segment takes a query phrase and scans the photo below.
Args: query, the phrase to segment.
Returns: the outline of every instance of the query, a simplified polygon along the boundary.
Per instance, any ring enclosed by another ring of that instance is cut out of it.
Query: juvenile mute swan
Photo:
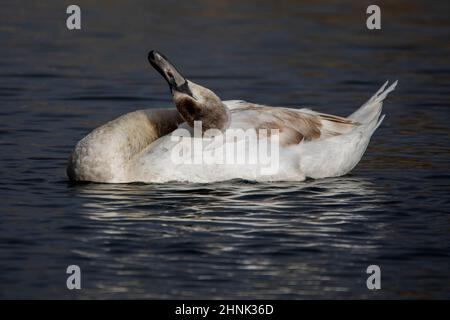
[[[397,82],[387,87],[388,81],[363,105],[348,117],[341,117],[317,112],[307,109],[293,109],[260,105],[237,100],[223,101],[212,91],[187,79],[160,53],[151,50],[148,57],[150,63],[168,82],[176,109],[150,109],[134,111],[109,122],[93,131],[77,143],[70,157],[67,172],[70,180],[111,183],[185,181],[190,182],[211,182],[238,178],[259,181],[302,181],[307,178],[321,178],[345,175],[353,169],[363,156],[372,135],[384,118],[381,114],[383,101],[389,93],[394,90]]]

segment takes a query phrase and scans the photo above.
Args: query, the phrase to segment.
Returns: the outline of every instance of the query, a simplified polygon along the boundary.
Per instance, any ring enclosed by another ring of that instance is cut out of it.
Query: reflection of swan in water
[[[265,280],[254,279],[251,285],[265,282],[272,293],[274,284],[268,282],[279,279],[292,280],[290,284],[283,283],[283,292],[296,294],[321,291],[325,286],[341,294],[348,283],[328,282],[323,280],[340,271],[345,273],[354,272],[356,278],[365,271],[366,265],[355,265],[350,255],[360,257],[358,261],[378,255],[385,228],[377,220],[377,212],[382,212],[385,195],[379,192],[371,181],[360,177],[347,177],[312,180],[301,183],[253,183],[246,181],[237,181],[208,184],[186,184],[178,183],[156,184],[72,184],[74,196],[80,198],[83,205],[80,218],[84,221],[83,227],[90,226],[82,239],[83,249],[76,252],[79,256],[95,259],[104,272],[109,272],[113,281],[100,280],[101,289],[106,292],[119,291],[143,292],[150,298],[161,298],[161,290],[155,289],[155,283],[160,287],[168,287],[172,291],[184,287],[178,296],[193,298],[203,296],[199,291],[206,286],[217,289],[216,295],[232,298],[227,289],[221,289],[221,283],[233,283],[234,275],[242,275],[251,272]],[[130,274],[128,281],[115,281],[123,278],[123,274]],[[205,278],[215,282],[201,283]]]
[[[70,179],[78,181],[88,181],[112,183],[185,181],[194,182],[211,182],[228,180],[237,178],[260,181],[302,181],[306,178],[318,178],[342,176],[348,173],[357,165],[364,153],[372,135],[383,119],[381,115],[383,100],[396,87],[396,82],[387,88],[387,83],[366,103],[347,118],[317,112],[307,109],[294,109],[259,105],[242,101],[223,101],[212,91],[184,78],[178,71],[163,55],[153,51],[149,55],[149,61],[168,82],[177,109],[142,110],[129,113],[96,129],[78,143],[71,155],[67,172]],[[171,134],[177,128],[190,132],[197,122],[201,122],[200,135],[219,137],[223,132],[226,137],[216,144],[207,143],[196,136],[186,140],[186,144],[200,145],[201,153],[216,154],[220,157],[212,156],[213,162],[206,162],[175,161],[173,157],[180,147],[180,141],[173,138]],[[238,158],[254,157],[257,153],[256,159],[242,163],[227,161],[223,162],[224,158],[231,159],[230,154],[236,147],[241,151]],[[262,160],[261,147],[253,148],[248,145],[270,145],[271,158]],[[241,131],[250,132],[235,139],[234,135]],[[234,132],[231,140],[226,138],[229,131]]]
[[[119,219],[166,220],[207,221],[214,222],[227,221],[243,224],[250,223],[263,226],[268,222],[283,223],[284,214],[294,214],[293,219],[297,215],[303,219],[315,219],[319,216],[324,217],[331,215],[338,219],[355,218],[358,213],[377,209],[377,203],[382,197],[372,186],[371,182],[358,177],[342,177],[319,180],[312,180],[302,183],[290,183],[286,182],[270,183],[254,183],[236,180],[211,184],[186,184],[178,183],[156,184],[90,184],[74,185],[77,191],[77,195],[84,198],[83,212],[91,219],[107,220],[113,217]],[[239,216],[239,221],[235,220],[235,214]],[[318,216],[310,216],[311,212]]]

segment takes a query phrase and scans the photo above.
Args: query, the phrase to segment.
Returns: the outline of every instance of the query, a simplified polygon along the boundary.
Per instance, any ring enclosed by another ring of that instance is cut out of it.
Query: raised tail
[[[381,123],[386,115],[381,115],[383,101],[387,96],[391,92],[395,89],[398,81],[396,81],[392,84],[386,89],[388,82],[387,80],[380,89],[365,103],[357,110],[348,117],[350,119],[358,122],[363,125],[367,125],[372,126],[374,131]]]

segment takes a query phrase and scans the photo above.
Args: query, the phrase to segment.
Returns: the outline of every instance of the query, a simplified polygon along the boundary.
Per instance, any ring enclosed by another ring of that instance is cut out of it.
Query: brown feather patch
[[[320,119],[316,116],[310,114],[299,112],[285,108],[268,107],[252,104],[247,104],[247,105],[231,110],[232,113],[243,111],[252,111],[262,115],[263,113],[272,115],[273,119],[259,123],[255,130],[266,129],[270,134],[270,129],[278,129],[280,134],[280,143],[284,146],[297,144],[304,140],[309,141],[321,138],[321,129],[322,125]]]
[[[338,123],[354,125],[355,124],[353,121],[346,118],[341,117],[327,114],[318,114],[319,117],[325,120],[334,122]]]

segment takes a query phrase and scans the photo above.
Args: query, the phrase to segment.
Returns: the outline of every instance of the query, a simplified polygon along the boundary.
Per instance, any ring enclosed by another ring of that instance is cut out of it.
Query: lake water
[[[446,1],[381,1],[382,31],[368,31],[365,26],[367,4],[362,1],[301,1],[259,1],[249,5],[234,1],[158,1],[109,1],[102,3],[81,0],[82,31],[67,31],[65,1],[2,2],[0,13],[0,195],[0,298],[261,298],[288,299],[349,298],[450,298],[450,147],[449,143],[450,107],[450,4]],[[122,114],[141,108],[172,106],[166,82],[148,65],[146,54],[152,48],[165,53],[187,77],[214,90],[223,99],[239,99],[281,106],[305,106],[328,113],[347,115],[368,99],[386,79],[399,80],[398,89],[389,96],[383,108],[387,117],[374,136],[364,158],[350,176],[294,183],[259,183],[236,181],[208,184],[72,184],[65,175],[67,159],[74,144],[94,128]],[[82,271],[82,290],[69,291],[66,287],[67,265],[79,265]],[[380,265],[382,273],[382,289],[373,291],[366,289],[367,265]]]

